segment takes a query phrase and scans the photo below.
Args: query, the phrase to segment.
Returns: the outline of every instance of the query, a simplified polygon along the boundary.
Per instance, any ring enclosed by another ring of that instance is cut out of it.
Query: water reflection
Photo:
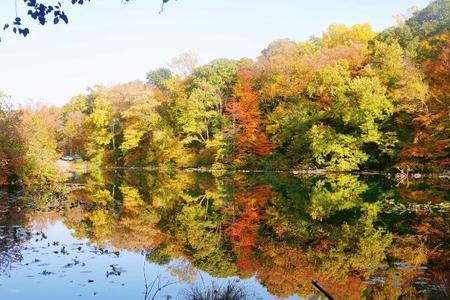
[[[311,284],[311,280],[318,280],[337,299],[445,298],[449,296],[449,183],[442,180],[420,180],[400,184],[383,177],[365,177],[348,174],[335,174],[319,177],[294,177],[290,174],[273,173],[227,177],[215,177],[209,174],[181,173],[180,174],[124,172],[92,174],[55,192],[34,197],[35,193],[22,195],[20,205],[3,200],[0,233],[0,268],[6,275],[11,267],[24,268],[22,263],[24,248],[40,243],[49,222],[62,222],[61,226],[71,230],[72,244],[78,241],[88,241],[89,249],[121,261],[122,251],[137,256],[144,255],[150,267],[156,268],[171,280],[178,281],[183,285],[197,284],[203,275],[225,280],[236,277],[251,283],[262,298],[298,296],[303,297],[320,294]],[[113,276],[121,265],[110,264],[107,270],[101,270]],[[180,294],[181,285],[173,285],[171,296]],[[24,229],[27,224],[33,224],[33,230]],[[68,252],[76,252],[77,247],[72,245]]]

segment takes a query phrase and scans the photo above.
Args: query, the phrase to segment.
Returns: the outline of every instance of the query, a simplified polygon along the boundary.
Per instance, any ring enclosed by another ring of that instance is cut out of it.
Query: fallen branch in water
[[[317,280],[313,280],[312,283],[313,285],[327,297],[327,299],[331,300],[335,300],[334,299],[325,289],[326,288],[323,288]]]

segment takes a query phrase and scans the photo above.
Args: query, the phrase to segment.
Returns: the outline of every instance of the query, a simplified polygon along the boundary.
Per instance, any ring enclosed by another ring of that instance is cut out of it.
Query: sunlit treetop
[[[30,34],[30,30],[25,23],[25,19],[32,19],[38,22],[42,25],[45,25],[49,23],[58,24],[61,22],[68,24],[69,18],[63,8],[63,4],[67,3],[73,5],[83,5],[92,0],[63,0],[59,1],[55,4],[47,4],[48,0],[15,0],[10,2],[15,5],[15,16],[11,22],[3,24],[3,31],[11,30],[15,34],[21,35],[25,37]],[[19,5],[18,5],[20,1],[24,1],[27,11],[21,11]],[[171,0],[158,0],[163,2],[160,12],[162,12],[165,4]],[[124,4],[128,4],[134,0],[120,0]]]

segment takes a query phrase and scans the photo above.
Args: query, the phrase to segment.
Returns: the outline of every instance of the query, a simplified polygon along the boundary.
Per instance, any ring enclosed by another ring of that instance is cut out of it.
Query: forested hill
[[[178,57],[172,67],[153,70],[147,74],[148,83],[137,81],[108,87],[98,86],[89,89],[88,93],[75,96],[67,105],[60,109],[46,107],[16,110],[10,107],[5,96],[0,97],[0,182],[17,181],[50,181],[55,179],[54,159],[63,154],[76,154],[98,166],[142,166],[201,167],[221,169],[248,168],[269,169],[316,168],[341,171],[368,170],[414,170],[440,172],[450,167],[450,0],[436,0],[422,10],[413,13],[409,19],[399,20],[399,25],[377,33],[367,23],[351,26],[331,25],[322,36],[299,42],[286,39],[271,42],[256,60],[245,58],[239,60],[217,59],[203,66],[195,66],[195,60],[189,53]]]

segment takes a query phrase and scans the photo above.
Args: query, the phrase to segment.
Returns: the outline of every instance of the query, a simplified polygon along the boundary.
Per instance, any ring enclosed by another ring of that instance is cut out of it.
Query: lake
[[[119,171],[78,176],[64,185],[34,190],[5,189],[0,192],[0,299],[192,299],[194,295],[234,287],[250,299],[316,299],[325,297],[310,281],[315,280],[336,299],[448,299],[450,286],[450,181],[445,178],[398,179],[385,176],[366,176],[350,174],[330,174],[318,176],[295,175],[288,173],[237,174],[232,176],[214,176],[208,173],[177,172],[172,174],[151,172]]]

